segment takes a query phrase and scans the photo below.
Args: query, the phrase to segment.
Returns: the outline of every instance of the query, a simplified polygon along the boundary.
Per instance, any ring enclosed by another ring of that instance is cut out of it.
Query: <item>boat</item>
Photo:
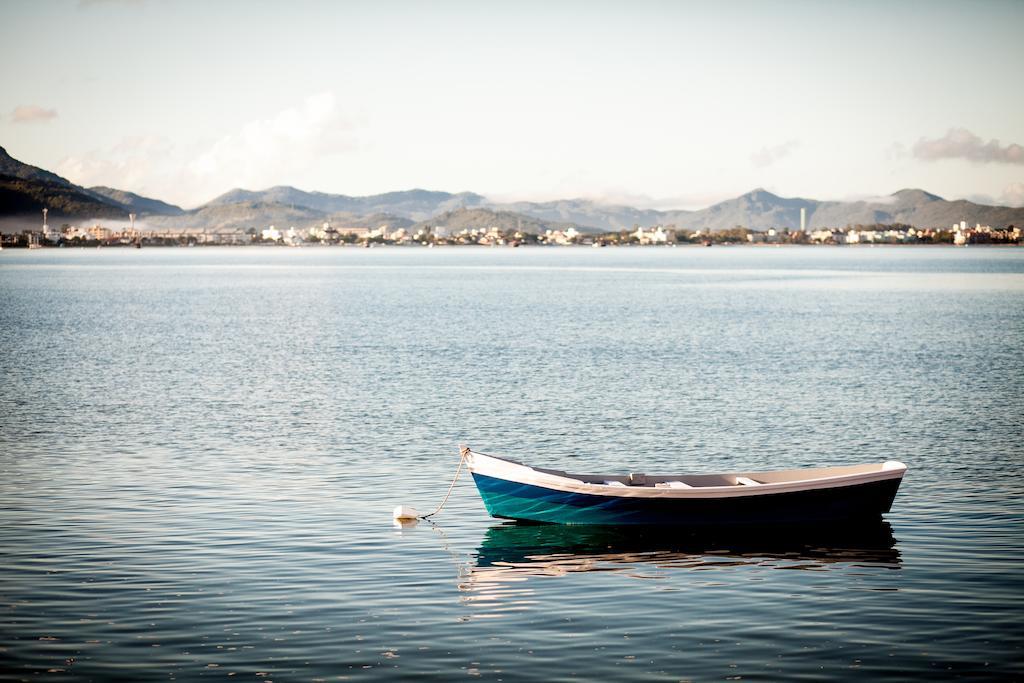
[[[480,453],[463,446],[462,454],[489,514],[497,518],[542,523],[612,525],[682,525],[696,527],[740,525],[819,524],[878,519],[890,509],[907,467],[899,461],[849,466],[710,474],[670,475],[632,472],[626,475],[581,474],[530,466],[511,459]]]

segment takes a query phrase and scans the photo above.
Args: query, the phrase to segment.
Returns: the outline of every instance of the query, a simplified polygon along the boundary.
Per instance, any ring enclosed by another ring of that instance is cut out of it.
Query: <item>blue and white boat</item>
[[[883,463],[823,468],[712,474],[672,475],[633,473],[626,475],[576,474],[553,469],[533,467],[505,458],[482,454],[465,447],[462,451],[488,513],[497,518],[546,523],[612,525],[676,525],[699,526],[833,523],[877,518],[889,511],[907,467],[902,462],[890,461]]]

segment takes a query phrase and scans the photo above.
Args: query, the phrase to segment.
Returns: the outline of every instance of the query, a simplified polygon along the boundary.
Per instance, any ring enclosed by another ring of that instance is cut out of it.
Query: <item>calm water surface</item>
[[[1024,249],[881,248],[477,249],[210,249],[3,250],[0,261],[0,678],[6,680],[395,680],[723,680],[1024,678],[1024,368]],[[767,535],[661,533],[508,525],[488,517],[468,477],[461,480],[437,523],[396,530],[389,513],[400,502],[428,510],[440,501],[455,471],[460,443],[545,466],[587,471],[716,471],[903,460],[911,467],[889,516],[856,532]]]

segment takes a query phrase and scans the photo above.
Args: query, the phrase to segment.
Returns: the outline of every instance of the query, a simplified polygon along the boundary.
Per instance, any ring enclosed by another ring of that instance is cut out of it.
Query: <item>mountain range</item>
[[[741,226],[755,230],[799,227],[801,210],[805,209],[808,228],[900,223],[923,228],[946,228],[961,221],[1001,227],[1024,224],[1024,208],[981,205],[964,200],[947,200],[919,189],[906,189],[876,199],[844,202],[781,197],[761,188],[699,210],[656,210],[601,203],[586,199],[501,203],[472,192],[452,193],[417,189],[365,196],[309,192],[285,185],[258,191],[233,189],[190,211],[157,199],[103,186],[81,187],[56,174],[15,160],[0,146],[0,228],[11,231],[39,226],[41,208],[49,208],[50,223],[118,220],[127,222],[129,212],[139,215],[142,226],[155,230],[261,228],[269,225],[307,227],[327,221],[339,229],[387,226],[392,229],[437,225],[453,230],[496,226],[533,232],[571,227],[590,233],[631,230],[636,226],[670,225],[689,230],[716,231]]]

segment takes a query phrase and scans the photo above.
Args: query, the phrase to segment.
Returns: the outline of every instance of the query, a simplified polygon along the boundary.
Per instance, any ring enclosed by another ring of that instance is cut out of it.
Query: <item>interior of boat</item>
[[[661,475],[632,472],[626,475],[584,474],[569,473],[559,470],[543,468],[532,468],[537,471],[585,483],[621,487],[636,486],[662,488],[686,488],[732,486],[755,486],[766,484],[815,480],[832,477],[869,473],[902,468],[904,464],[894,461],[882,463],[822,468],[813,468],[773,471],[718,474]]]

